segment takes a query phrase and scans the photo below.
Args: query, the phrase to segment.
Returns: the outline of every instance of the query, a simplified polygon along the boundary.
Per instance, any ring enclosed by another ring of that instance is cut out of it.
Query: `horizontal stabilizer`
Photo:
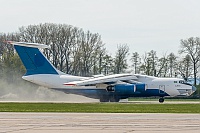
[[[7,43],[15,45],[28,47],[37,48],[50,48],[50,46],[44,44],[34,43],[21,42],[7,41]]]

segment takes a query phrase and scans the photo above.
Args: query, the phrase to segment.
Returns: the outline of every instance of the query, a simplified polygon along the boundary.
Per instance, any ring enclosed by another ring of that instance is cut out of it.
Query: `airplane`
[[[196,87],[186,82],[182,79],[176,78],[160,78],[152,76],[143,75],[137,74],[117,74],[109,75],[105,76],[101,75],[90,77],[73,76],[73,75],[66,74],[56,69],[44,55],[39,49],[49,48],[49,46],[44,44],[33,43],[21,42],[16,42],[8,41],[8,43],[13,45],[21,60],[26,69],[26,72],[24,76],[22,76],[23,79],[36,84],[40,86],[46,87],[53,90],[61,91],[67,94],[73,94],[80,95],[91,98],[98,99],[102,102],[118,102],[122,99],[125,99],[131,97],[159,97],[159,102],[162,103],[164,102],[164,97],[189,96],[196,91]]]

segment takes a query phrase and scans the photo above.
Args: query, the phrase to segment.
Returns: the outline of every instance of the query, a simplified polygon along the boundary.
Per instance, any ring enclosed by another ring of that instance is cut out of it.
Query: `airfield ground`
[[[194,133],[199,133],[200,129],[200,114],[189,114],[153,113],[16,113],[0,112],[0,132],[5,133],[28,133],[26,132],[33,133],[43,132],[54,133],[64,133],[68,132],[79,133],[103,133],[101,132],[108,133],[189,133],[187,132]]]
[[[42,132],[55,133],[64,133],[68,132],[79,133],[99,133],[103,132],[116,133],[171,133],[189,133],[187,132],[195,133],[199,133],[200,129],[200,101],[196,100],[182,101],[166,101],[165,103],[161,104],[154,100],[152,101],[123,101],[120,103],[99,103],[95,102],[89,103],[68,103],[56,101],[56,102],[49,101],[45,102],[44,101],[32,102],[22,102],[18,101],[0,102],[0,132],[13,133],[27,133],[25,132],[34,133]]]

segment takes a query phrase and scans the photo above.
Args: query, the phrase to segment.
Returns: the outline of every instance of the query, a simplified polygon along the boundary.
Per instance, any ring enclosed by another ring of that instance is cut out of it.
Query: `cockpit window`
[[[180,82],[178,83],[187,85],[192,86],[192,85],[183,80],[178,81]]]
[[[180,80],[179,83],[184,84],[186,82],[184,80]]]
[[[177,83],[177,81],[174,81],[174,83]]]

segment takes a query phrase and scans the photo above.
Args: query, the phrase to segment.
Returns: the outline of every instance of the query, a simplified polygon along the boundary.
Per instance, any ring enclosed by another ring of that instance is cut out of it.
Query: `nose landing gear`
[[[162,96],[160,99],[159,97],[159,102],[162,103],[164,102],[164,98]]]

